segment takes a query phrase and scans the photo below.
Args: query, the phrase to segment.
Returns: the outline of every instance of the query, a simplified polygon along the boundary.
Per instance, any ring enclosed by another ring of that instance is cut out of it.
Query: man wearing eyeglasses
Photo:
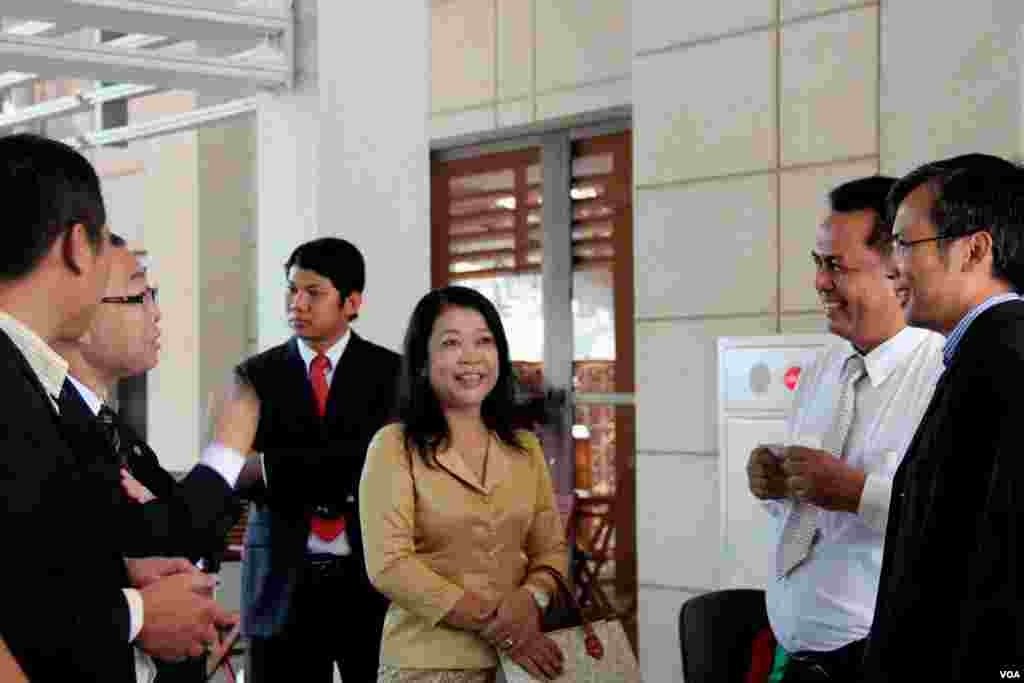
[[[774,567],[777,578],[766,587],[766,610],[777,649],[753,658],[760,671],[771,668],[768,680],[789,683],[858,681],[864,641],[870,627],[879,576],[891,478],[927,402],[941,366],[941,336],[906,327],[891,279],[891,242],[885,201],[894,179],[875,176],[846,182],[829,193],[830,211],[817,230],[812,255],[816,268],[814,283],[831,332],[841,338],[804,369],[787,423],[786,447],[757,447],[748,462],[749,487],[778,522]]]
[[[77,341],[59,343],[56,348],[69,363],[69,378],[75,389],[66,399],[68,418],[79,420],[85,434],[91,434],[110,457],[92,464],[93,468],[107,479],[110,497],[117,509],[125,556],[187,557],[191,561],[204,560],[207,566],[219,562],[225,534],[236,519],[237,506],[233,505],[233,485],[238,473],[215,462],[198,464],[181,483],[161,467],[156,454],[116,413],[111,406],[118,380],[142,374],[155,367],[159,361],[161,313],[156,301],[157,290],[149,285],[145,266],[118,235],[111,234],[112,264],[106,292],[86,334]],[[156,683],[202,680],[204,667],[202,657],[182,662],[158,663]],[[141,658],[136,669],[149,665]]]
[[[865,660],[865,681],[913,680],[974,681],[1019,677],[1024,665],[1024,456],[1022,445],[1021,388],[1024,384],[1024,304],[1017,293],[1024,284],[1024,174],[1010,162],[984,155],[969,155],[922,166],[899,181],[890,196],[896,252],[897,288],[908,323],[946,336],[943,357],[945,368],[928,409],[895,476],[877,604]]]

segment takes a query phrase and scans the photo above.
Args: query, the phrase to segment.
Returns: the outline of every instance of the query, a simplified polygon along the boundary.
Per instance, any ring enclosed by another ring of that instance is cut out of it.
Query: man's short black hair
[[[1019,291],[1024,287],[1024,171],[1013,162],[988,154],[967,154],[923,165],[912,171],[897,182],[889,196],[888,207],[890,219],[894,218],[900,204],[919,186],[928,185],[935,197],[929,216],[937,231],[936,236],[958,237],[986,230],[992,236],[993,275]],[[946,250],[945,242],[939,241],[939,249]]]
[[[24,277],[35,269],[54,243],[67,229],[76,224],[82,224],[92,245],[98,245],[107,219],[98,177],[89,161],[78,152],[64,143],[30,134],[17,134],[0,137],[0,189],[4,198],[5,223],[3,247],[0,252],[0,281],[12,281]]]
[[[887,205],[886,201],[890,191],[897,179],[884,176],[876,175],[852,180],[835,187],[829,194],[829,203],[831,211],[840,213],[870,210],[875,214],[874,226],[867,240],[867,246],[887,254],[891,246],[891,224],[888,219]]]
[[[326,237],[307,242],[297,247],[284,265],[286,278],[292,267],[312,271],[330,280],[339,293],[342,302],[353,292],[363,292],[365,285],[365,261],[359,250],[351,243],[344,239],[333,237]]]

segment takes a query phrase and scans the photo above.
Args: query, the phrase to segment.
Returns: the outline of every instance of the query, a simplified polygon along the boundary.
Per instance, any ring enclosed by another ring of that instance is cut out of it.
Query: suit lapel
[[[369,398],[360,394],[359,388],[362,384],[364,347],[365,343],[353,330],[347,345],[339,360],[332,377],[326,408],[327,423],[331,429],[346,432],[351,428],[352,419],[347,419],[355,414],[358,403]]]
[[[320,422],[317,415],[315,399],[305,363],[298,348],[299,340],[293,337],[289,343],[287,357],[287,370],[284,375],[287,386],[282,387],[281,395],[288,396],[305,397],[295,408],[297,413],[302,419],[314,424]]]

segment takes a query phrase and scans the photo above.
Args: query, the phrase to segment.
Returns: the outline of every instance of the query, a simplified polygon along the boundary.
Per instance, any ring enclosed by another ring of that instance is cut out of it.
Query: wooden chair
[[[573,565],[573,579],[575,583],[579,601],[582,607],[591,607],[600,612],[611,613],[615,611],[613,604],[603,589],[601,575],[608,563],[614,561],[614,498],[609,496],[578,497],[576,504],[576,522],[577,540]]]
[[[211,649],[207,661],[207,679],[211,679],[219,669],[223,668],[226,676],[230,683],[236,683],[236,673],[230,658],[242,655],[245,651],[244,644],[241,638],[241,625],[237,624],[230,632],[221,635],[220,642]],[[249,514],[249,505],[244,503],[238,521],[228,531],[225,537],[225,547],[222,557],[222,562],[240,562],[244,555],[244,540]]]

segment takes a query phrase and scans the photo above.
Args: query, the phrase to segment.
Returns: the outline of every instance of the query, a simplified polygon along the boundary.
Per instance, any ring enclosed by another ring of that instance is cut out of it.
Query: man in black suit
[[[210,590],[211,580],[191,570],[187,560],[125,560],[108,487],[89,465],[104,455],[87,446],[79,426],[66,418],[63,397],[68,389],[66,361],[52,349],[55,343],[79,338],[86,330],[105,290],[110,269],[111,248],[98,178],[87,160],[64,144],[30,135],[0,137],[0,184],[5,194],[4,248],[0,252],[0,381],[6,400],[0,419],[0,520],[8,553],[0,567],[0,633],[30,680],[136,681],[132,642],[150,654],[169,659],[197,653],[216,637],[215,624],[230,624],[232,619],[198,591]]]
[[[945,370],[895,477],[876,610],[866,652],[864,681],[974,681],[999,679],[1002,672],[1024,669],[1024,458],[1021,454],[1020,390],[1024,383],[1024,304],[1017,293],[1024,284],[1024,176],[1016,166],[995,157],[969,155],[920,167],[898,182],[889,198],[893,210],[898,292],[909,324],[937,331],[947,337],[944,353]]]
[[[107,290],[86,334],[79,340],[57,344],[56,349],[69,361],[69,378],[76,389],[66,401],[68,415],[93,426],[100,450],[106,445],[109,457],[95,463],[99,475],[108,479],[113,503],[121,509],[116,517],[124,537],[124,552],[129,557],[161,556],[186,557],[193,562],[202,559],[208,569],[219,564],[225,534],[237,517],[233,488],[239,468],[225,468],[219,463],[200,463],[179,483],[161,466],[155,453],[108,405],[119,380],[144,373],[156,366],[159,360],[160,316],[155,289],[149,286],[146,267],[118,235],[111,235],[112,265]],[[157,662],[157,683],[203,680],[204,659],[198,658],[182,662]]]
[[[299,246],[285,264],[287,283],[286,310],[294,338],[248,360],[238,368],[234,396],[223,409],[217,432],[219,443],[230,451],[261,454],[247,463],[241,479],[257,478],[245,543],[242,607],[243,633],[250,638],[247,678],[255,683],[286,680],[295,666],[302,666],[308,681],[331,682],[335,662],[346,682],[375,681],[386,600],[373,589],[366,574],[356,495],[369,440],[393,415],[400,356],[359,337],[349,326],[360,310],[366,270],[361,253],[346,240],[325,237]]]

